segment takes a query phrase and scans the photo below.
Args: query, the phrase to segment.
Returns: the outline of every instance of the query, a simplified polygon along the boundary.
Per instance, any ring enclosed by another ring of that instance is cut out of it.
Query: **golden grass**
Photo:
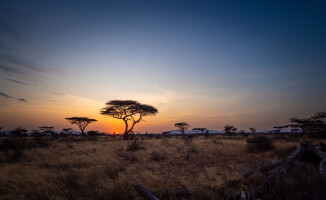
[[[193,138],[185,137],[168,137],[159,139],[144,137],[144,144],[145,149],[136,151],[126,151],[130,142],[117,138],[100,136],[94,141],[88,141],[87,137],[78,137],[72,138],[64,137],[56,139],[46,138],[51,141],[48,148],[29,148],[24,150],[23,158],[17,162],[13,163],[6,162],[6,152],[1,152],[0,177],[0,199],[142,199],[133,188],[131,184],[140,183],[162,199],[175,199],[177,188],[200,186],[204,190],[215,191],[228,180],[239,179],[244,172],[261,166],[277,160],[289,152],[281,150],[288,147],[297,146],[300,142],[300,138],[293,141],[280,140],[275,142],[276,150],[260,153],[252,153],[247,150],[246,143],[246,138],[213,136],[206,138],[202,136]]]

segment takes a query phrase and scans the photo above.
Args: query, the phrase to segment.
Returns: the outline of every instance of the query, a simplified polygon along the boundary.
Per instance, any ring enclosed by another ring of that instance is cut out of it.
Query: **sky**
[[[326,111],[326,1],[240,1],[198,1],[169,1],[147,0],[132,1],[36,0],[0,0],[0,126],[6,129],[21,127],[33,130],[41,126],[54,126],[57,131],[68,127],[77,128],[67,122],[65,117],[82,116],[98,119],[86,129],[106,132],[123,131],[125,126],[122,121],[98,114],[107,101],[117,99],[129,99],[152,105],[160,111],[156,116],[145,117],[145,121],[135,127],[135,132],[146,132],[155,133],[175,129],[174,123],[185,121],[189,123],[191,128],[202,127],[210,129],[221,130],[228,124],[244,130],[254,127],[260,130],[270,130],[275,126],[287,124],[291,117],[308,117],[319,111]]]

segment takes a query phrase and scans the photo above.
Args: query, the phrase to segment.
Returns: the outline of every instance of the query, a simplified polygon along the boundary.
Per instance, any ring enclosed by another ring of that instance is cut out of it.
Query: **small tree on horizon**
[[[63,134],[68,134],[72,133],[72,128],[63,128],[62,131]]]
[[[48,133],[52,134],[54,131],[54,127],[53,126],[49,127],[51,126],[42,126],[44,127],[39,127],[39,128],[42,132],[47,134]]]
[[[192,130],[196,132],[197,134],[200,133],[204,133],[205,131],[205,134],[208,130],[205,128],[193,128]]]
[[[100,112],[100,114],[110,116],[114,118],[123,120],[125,124],[125,128],[124,137],[125,140],[128,139],[128,134],[132,132],[135,125],[143,120],[144,122],[143,117],[157,115],[158,111],[155,107],[146,104],[142,104],[136,101],[132,100],[111,100],[106,103],[106,107],[102,108]],[[132,123],[129,125],[128,121]]]
[[[230,135],[232,134],[230,133],[235,134],[237,130],[237,128],[235,127],[230,125],[226,125],[224,128],[225,132]]]
[[[19,127],[11,131],[11,134],[14,136],[21,137],[26,135],[28,131],[29,130]]]
[[[69,118],[64,118],[67,120],[72,124],[76,124],[79,128],[81,130],[81,134],[84,135],[85,135],[85,129],[90,123],[98,121],[95,119],[91,119],[87,117],[71,117]]]
[[[186,134],[185,133],[190,126],[187,122],[180,122],[173,125],[178,128],[179,128],[182,133],[182,134]]]
[[[256,131],[256,128],[252,128],[254,127],[248,129],[250,130],[252,134],[256,133],[257,129]]]

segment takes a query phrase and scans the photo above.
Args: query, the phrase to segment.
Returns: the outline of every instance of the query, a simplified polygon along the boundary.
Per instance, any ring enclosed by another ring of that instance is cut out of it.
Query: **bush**
[[[127,152],[128,151],[137,151],[143,149],[145,149],[143,142],[143,137],[140,141],[137,137],[133,139],[131,143],[128,144]]]
[[[153,151],[150,156],[151,160],[158,161],[162,161],[166,159],[166,154],[165,152]]]
[[[264,152],[269,150],[274,149],[274,147],[273,143],[271,139],[265,136],[259,135],[261,136],[256,136],[252,138],[248,138],[247,141],[247,146],[250,151],[257,152]]]

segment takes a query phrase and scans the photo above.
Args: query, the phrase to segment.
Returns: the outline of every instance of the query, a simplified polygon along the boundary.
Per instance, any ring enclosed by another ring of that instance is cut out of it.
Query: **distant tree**
[[[19,137],[23,136],[27,134],[28,130],[23,128],[17,127],[19,128],[17,128],[12,131],[11,132],[12,135],[15,136]]]
[[[245,131],[244,130],[240,130],[239,133],[240,134],[245,134]]]
[[[95,119],[91,119],[87,117],[71,117],[69,118],[64,118],[67,120],[72,124],[75,124],[80,128],[82,135],[85,135],[84,129],[85,131],[85,129],[90,123],[98,121]]]
[[[292,128],[291,131],[293,133],[297,133],[301,131],[297,128]]]
[[[32,130],[31,134],[33,135],[31,136],[36,136],[41,134],[39,130]]]
[[[276,133],[280,133],[282,129],[289,127],[286,125],[284,126],[276,126],[272,127],[274,128],[273,132]]]
[[[63,128],[62,131],[63,134],[71,134],[72,132],[72,128]]]
[[[43,133],[48,134],[53,134],[54,132],[54,127],[52,126],[42,126],[44,127],[39,127],[39,128]]]
[[[252,134],[256,133],[256,128],[252,128],[254,127],[248,129],[250,130]]]
[[[171,132],[169,131],[165,131],[161,133],[163,134],[161,135],[167,135]]]
[[[86,133],[90,136],[98,136],[99,135],[98,131],[89,131]]]
[[[192,130],[196,132],[197,134],[202,133],[206,133],[206,131],[209,131],[205,128],[193,128]]]
[[[309,118],[297,119],[299,118],[292,118],[290,119],[290,123],[288,126],[295,129],[300,129],[303,134],[308,133],[321,132],[326,130],[326,113],[324,112],[318,112],[313,116]]]
[[[236,127],[230,125],[226,125],[224,128],[225,131],[228,135],[235,134],[237,130],[237,128],[234,128]]]
[[[173,125],[178,128],[179,128],[182,133],[182,134],[186,134],[185,133],[188,129],[190,127],[188,123],[186,122],[180,122]]]
[[[136,101],[132,100],[113,100],[107,102],[105,107],[101,109],[100,114],[110,116],[114,118],[123,120],[125,124],[125,128],[124,137],[125,140],[128,139],[128,136],[132,131],[135,125],[143,120],[144,122],[143,117],[157,115],[158,111],[155,107],[146,104],[142,104]],[[129,129],[129,123],[127,122],[131,122],[130,127]]]

